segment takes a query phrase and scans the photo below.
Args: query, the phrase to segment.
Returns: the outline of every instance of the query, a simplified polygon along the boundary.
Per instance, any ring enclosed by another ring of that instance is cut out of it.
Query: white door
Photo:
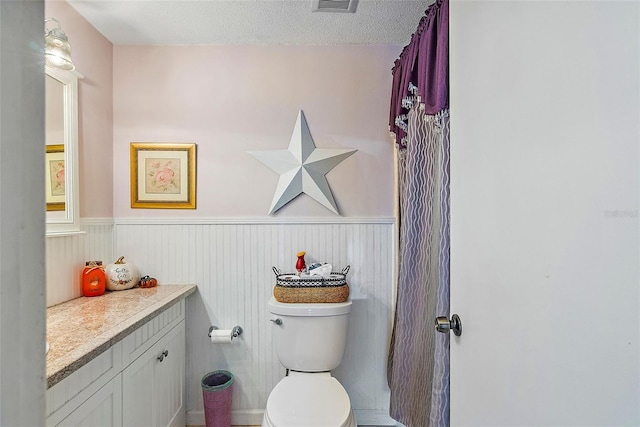
[[[462,337],[451,336],[451,425],[640,425],[639,278],[639,156],[640,136],[639,2],[592,2],[452,1],[450,19],[451,161],[451,313],[459,313],[463,327]]]

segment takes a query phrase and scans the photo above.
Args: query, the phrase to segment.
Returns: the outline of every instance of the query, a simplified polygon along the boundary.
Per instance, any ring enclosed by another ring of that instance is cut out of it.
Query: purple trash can
[[[202,379],[201,383],[203,392],[203,398],[205,415],[206,427],[229,427],[231,424],[231,416],[232,396],[234,377],[230,372],[223,370],[218,370],[206,374]]]

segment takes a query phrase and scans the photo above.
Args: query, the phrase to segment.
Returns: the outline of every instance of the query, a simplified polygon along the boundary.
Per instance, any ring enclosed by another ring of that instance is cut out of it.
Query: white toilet
[[[280,361],[287,370],[287,374],[273,389],[269,395],[261,427],[353,427],[357,426],[348,395],[342,385],[329,373],[341,363],[346,342],[351,301],[340,303],[279,303],[272,297],[268,303],[272,323],[273,341]]]

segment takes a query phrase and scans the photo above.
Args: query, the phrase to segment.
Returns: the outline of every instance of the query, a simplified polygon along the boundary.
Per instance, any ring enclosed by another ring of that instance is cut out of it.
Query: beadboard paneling
[[[196,283],[200,292],[189,298],[187,312],[187,411],[196,414],[202,411],[200,380],[205,373],[217,369],[227,369],[236,376],[233,405],[235,414],[254,413],[260,425],[259,413],[264,409],[269,392],[284,374],[271,343],[271,324],[266,304],[275,281],[271,266],[276,266],[285,271],[293,271],[297,252],[307,250],[306,262],[328,261],[338,269],[351,265],[348,276],[353,304],[348,343],[343,363],[334,373],[348,391],[355,409],[383,414],[388,408],[388,390],[386,384],[386,362],[391,310],[394,225],[392,221],[334,221],[324,223],[308,221],[292,223],[213,221],[158,223],[146,224],[142,221],[115,220],[115,253],[136,264],[142,274],[154,275],[161,283]],[[211,344],[207,336],[210,324],[225,329],[240,325],[245,331],[232,345]]]
[[[92,260],[102,260],[105,265],[113,261],[113,219],[93,219],[89,220],[81,220],[81,229],[86,233],[70,236],[46,237],[47,307],[48,307],[82,296],[80,277],[85,261]]]

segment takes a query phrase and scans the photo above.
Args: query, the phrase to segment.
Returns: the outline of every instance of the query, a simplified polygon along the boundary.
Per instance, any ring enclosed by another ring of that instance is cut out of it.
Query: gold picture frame
[[[159,209],[196,209],[196,144],[192,143],[130,143],[131,184],[131,208]]]
[[[45,189],[46,211],[65,211],[66,186],[65,175],[65,161],[64,144],[56,144],[54,145],[46,145],[45,160]]]

